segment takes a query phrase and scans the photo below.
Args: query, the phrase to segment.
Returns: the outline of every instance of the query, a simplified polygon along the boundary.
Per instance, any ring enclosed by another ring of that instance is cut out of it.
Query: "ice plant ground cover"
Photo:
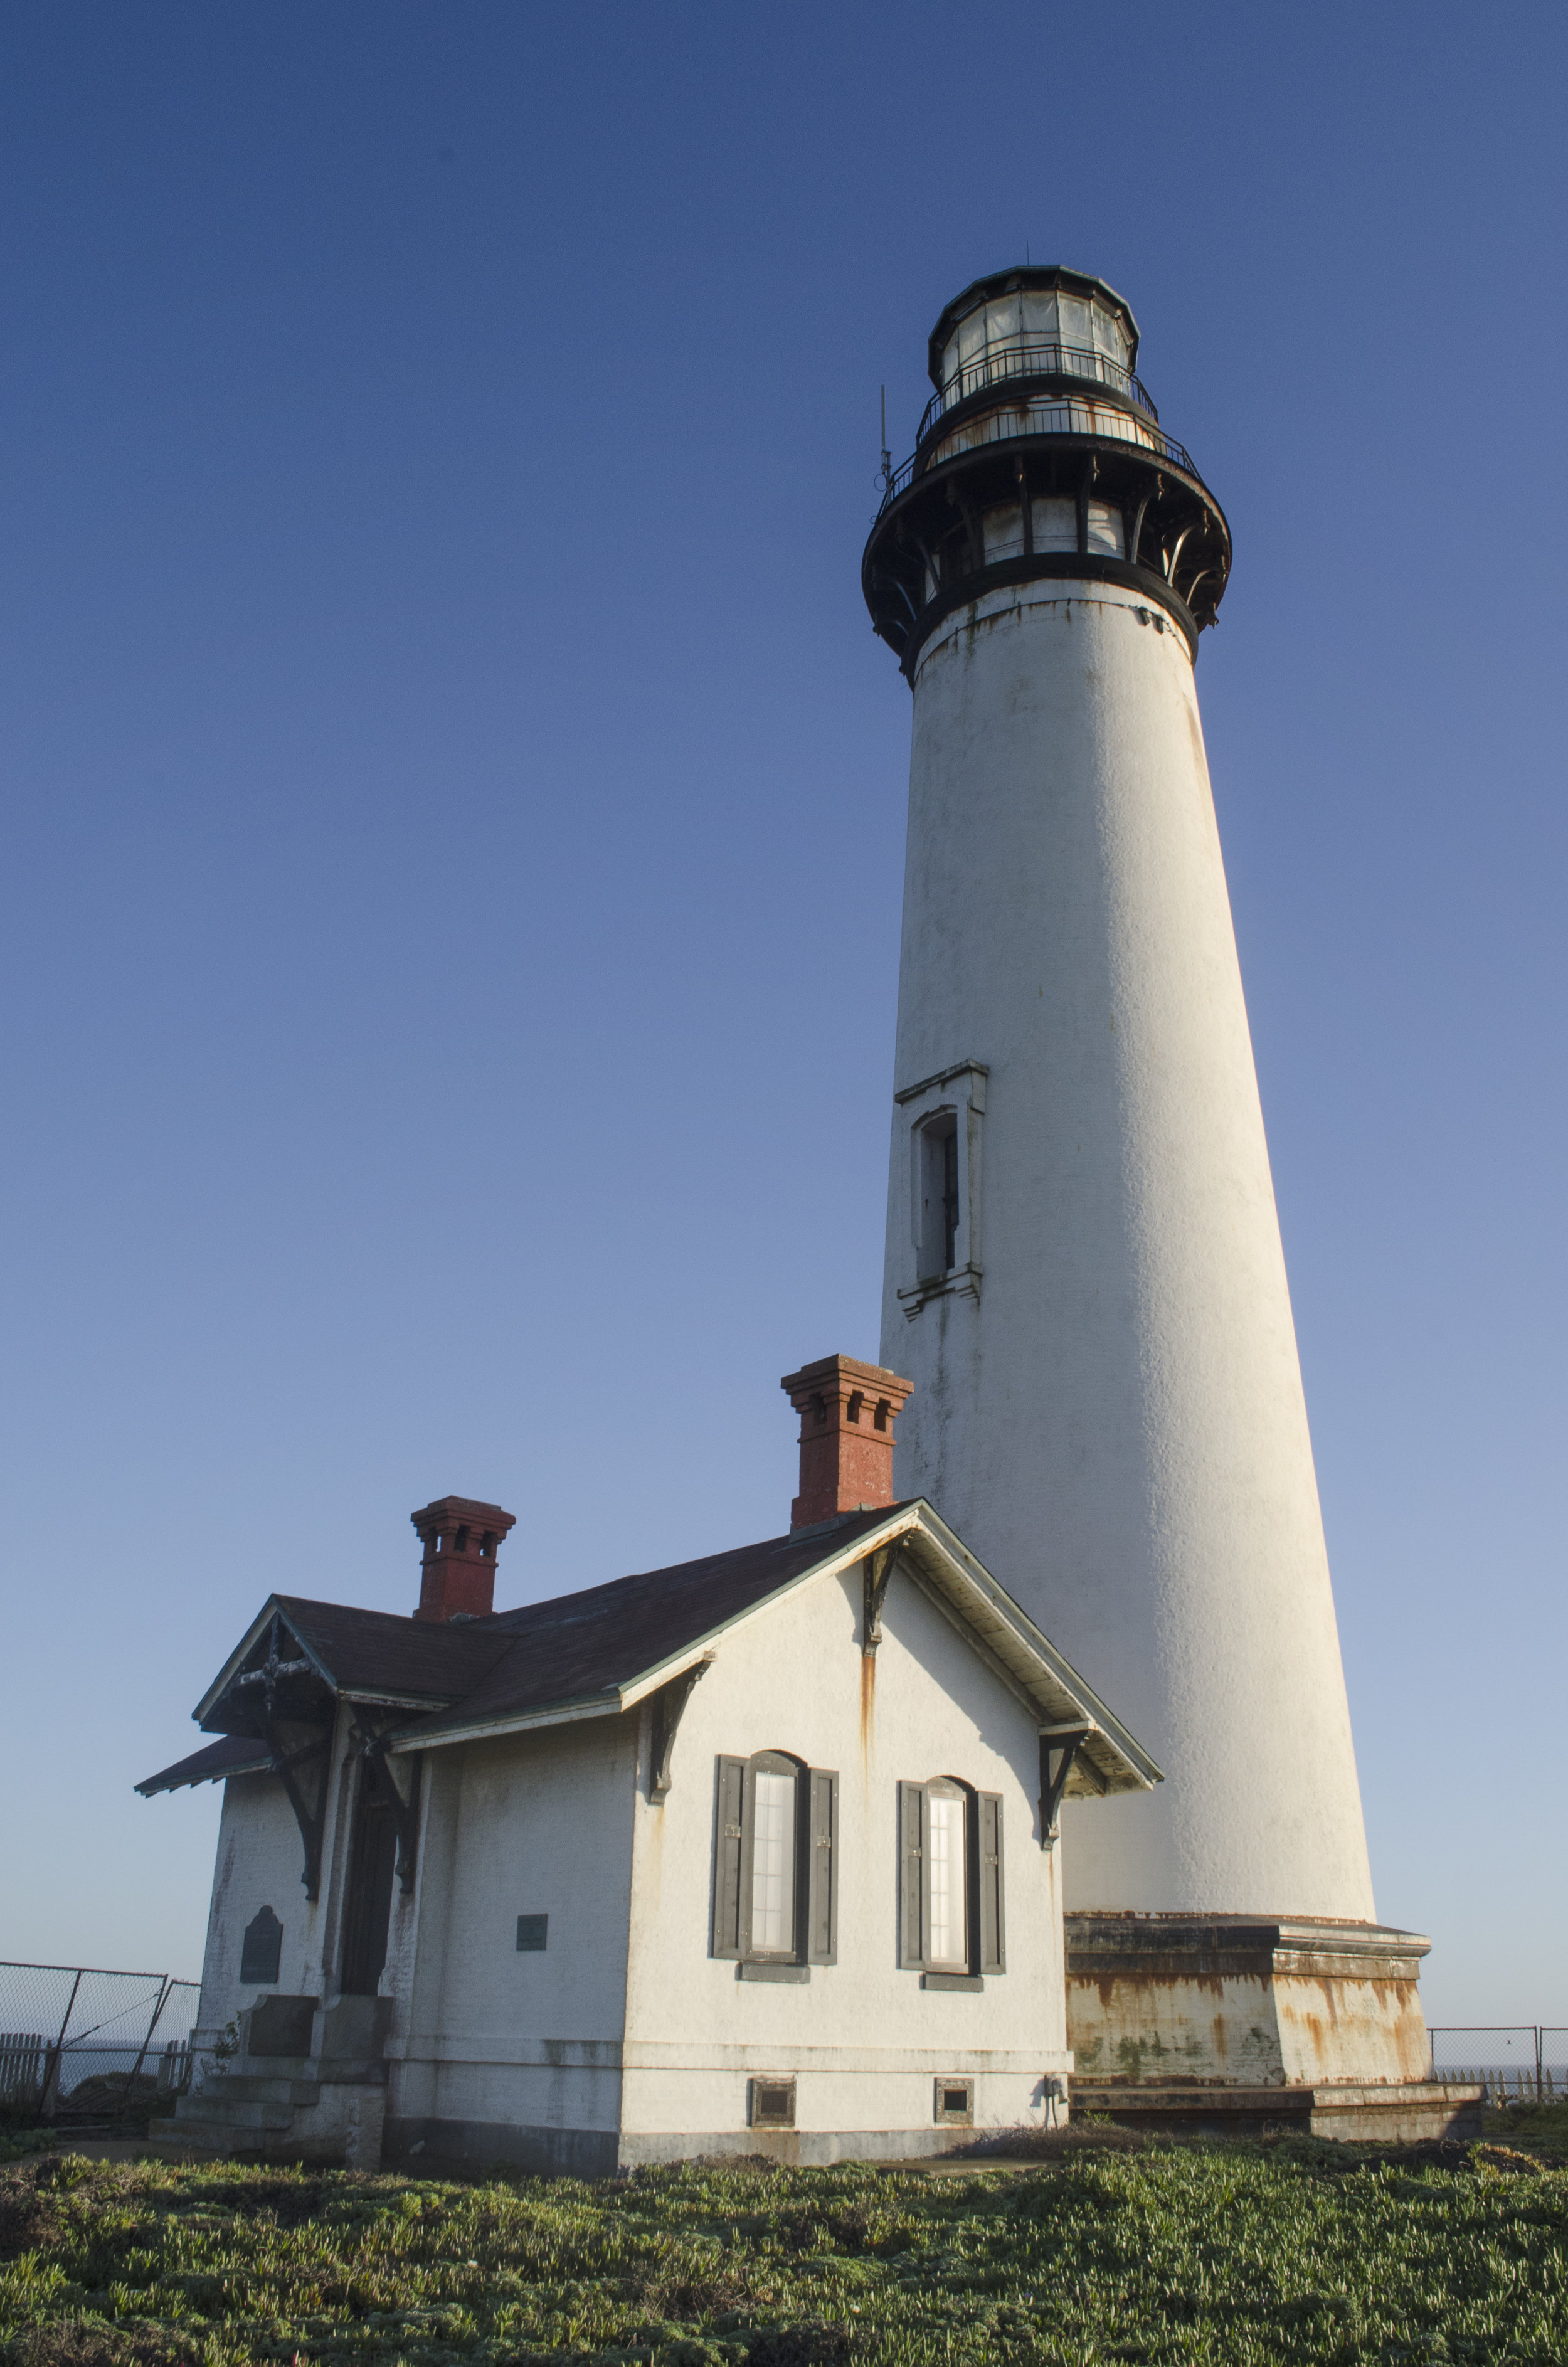
[[[1276,2145],[1067,2146],[1023,2172],[932,2177],[854,2165],[810,2171],[693,2164],[600,2184],[508,2177],[468,2185],[404,2177],[41,2156],[0,2169],[0,2339],[8,2360],[71,2367],[235,2367],[251,2361],[460,2367],[462,2362],[753,2362],[753,2367],[1117,2361],[1543,2361],[1568,2360],[1568,2173],[1497,2146],[1454,2154],[1453,2167],[1416,2151],[1369,2164],[1351,2149],[1286,2139]]]

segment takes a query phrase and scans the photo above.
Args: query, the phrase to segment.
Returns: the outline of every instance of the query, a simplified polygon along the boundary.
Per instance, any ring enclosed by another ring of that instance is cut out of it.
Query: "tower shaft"
[[[898,1492],[926,1494],[1124,1712],[1166,1772],[1153,1799],[1099,1804],[1063,1852],[1070,1907],[1370,1919],[1372,1899],[1353,1749],[1291,1313],[1187,635],[1135,585],[1057,576],[983,590],[933,625],[911,668],[915,712],[881,1355],[916,1383],[899,1436]],[[959,1207],[933,1214],[937,1144],[960,1137]]]

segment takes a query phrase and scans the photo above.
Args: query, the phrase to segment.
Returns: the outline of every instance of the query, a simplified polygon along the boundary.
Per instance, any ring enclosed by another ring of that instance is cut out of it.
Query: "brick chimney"
[[[801,1417],[800,1493],[791,1506],[791,1531],[812,1526],[853,1510],[889,1506],[893,1502],[892,1481],[893,1424],[914,1385],[885,1369],[835,1354],[782,1378],[780,1385]]]
[[[424,1547],[420,1601],[413,1617],[428,1623],[486,1615],[493,1611],[496,1553],[517,1517],[495,1505],[449,1495],[410,1515]]]

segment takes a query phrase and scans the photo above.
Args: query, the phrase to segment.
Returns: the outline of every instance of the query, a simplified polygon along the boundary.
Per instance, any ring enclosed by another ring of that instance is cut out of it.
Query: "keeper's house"
[[[499,2161],[591,2174],[691,2154],[764,2151],[792,2161],[919,2155],[1065,2115],[1064,1952],[1056,1828],[1061,1798],[1149,1788],[1160,1771],[926,1501],[891,1502],[892,1425],[909,1386],[884,1370],[835,1356],[786,1378],[801,1426],[801,1487],[788,1535],[507,1612],[492,1611],[496,1554],[513,1518],[494,1506],[448,1497],[413,1516],[425,1547],[420,1604],[411,1618],[281,1595],[267,1601],[194,1715],[217,1741],[137,1787],[146,1795],[207,1780],[225,1783],[199,2029],[202,2079],[156,2133],[181,2147],[321,2158]]]

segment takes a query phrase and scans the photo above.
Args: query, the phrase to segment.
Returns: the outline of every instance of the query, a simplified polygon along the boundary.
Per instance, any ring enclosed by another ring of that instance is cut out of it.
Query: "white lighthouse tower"
[[[1277,1214],[1194,680],[1196,651],[1223,596],[1232,549],[1224,515],[1134,376],[1139,334],[1128,304],[1097,278],[1036,266],[982,278],[945,309],[929,341],[933,395],[912,460],[892,479],[865,554],[864,586],[876,629],[898,654],[915,699],[881,1357],[916,1384],[900,1429],[898,1492],[926,1495],[1125,1714],[1166,1772],[1159,1792],[1064,1824],[1078,2071],[1132,2083],[1151,2109],[1176,2085],[1420,2082],[1427,2063],[1415,1980],[1426,1942],[1377,1926],[1328,1567]]]

